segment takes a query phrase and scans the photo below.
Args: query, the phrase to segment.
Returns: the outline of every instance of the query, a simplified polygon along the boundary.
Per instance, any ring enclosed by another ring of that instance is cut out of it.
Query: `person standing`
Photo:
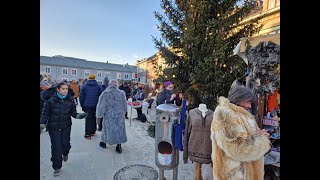
[[[102,92],[108,87],[109,81],[108,77],[107,75],[104,79],[102,86],[101,85]],[[98,123],[98,127],[97,131],[102,131],[102,129],[103,119]]]
[[[56,92],[51,97],[47,96],[50,99],[46,99],[40,120],[40,135],[45,127],[49,130],[49,134],[51,142],[51,155],[52,166],[54,170],[53,176],[57,176],[60,174],[60,170],[62,166],[62,159],[65,163],[68,159],[68,155],[71,148],[70,141],[71,126],[72,126],[71,116],[77,119],[83,119],[88,115],[85,113],[77,113],[76,108],[73,97],[68,94],[68,86],[66,82],[62,82],[57,85]]]
[[[108,86],[109,82],[108,76],[106,76],[103,81],[103,84],[101,86],[103,92]]]
[[[123,84],[119,86],[119,89],[124,91],[126,96],[127,101],[128,99],[131,95],[129,94],[131,94],[131,90],[130,87],[129,87],[127,82],[124,82]],[[127,115],[127,111],[125,114],[125,118],[128,119],[129,119]]]
[[[88,78],[90,79],[84,84],[84,85],[80,91],[80,104],[84,112],[88,113],[88,115],[86,118],[85,129],[85,133],[84,137],[87,139],[91,139],[92,136],[94,136],[97,128],[96,119],[96,108],[100,94],[101,94],[102,90],[95,79],[95,75],[94,74],[90,74]]]
[[[102,133],[101,137],[101,141],[99,144],[100,147],[105,149],[107,144],[117,144],[116,151],[120,154],[122,153],[122,149],[121,144],[126,142],[127,138],[125,126],[125,112],[127,112],[127,103],[126,96],[124,91],[118,89],[118,80],[111,80],[107,89],[103,91],[99,99],[96,112],[97,121],[101,121],[103,119]]]
[[[141,101],[141,105],[142,104],[145,97],[145,94],[143,90],[142,91],[142,87],[138,87],[137,91],[134,97],[135,101]],[[140,120],[141,120],[142,112],[142,107],[138,107],[137,109],[136,107],[137,112],[137,116],[139,116],[135,119]]]
[[[171,81],[167,81],[165,82],[164,83],[164,87],[163,91],[159,93],[157,99],[156,104],[157,106],[165,103],[170,104],[174,104],[174,99],[176,98],[176,94],[173,93],[173,90],[174,86],[172,82]]]
[[[213,176],[215,180],[235,179],[258,180],[264,180],[264,155],[271,149],[271,145],[268,132],[264,129],[261,130],[256,123],[254,115],[249,112],[252,102],[255,102],[256,97],[249,89],[243,86],[232,87],[227,98],[223,97],[219,97],[219,103],[214,112],[213,119],[211,125],[211,133],[210,137],[212,141],[212,154]]]

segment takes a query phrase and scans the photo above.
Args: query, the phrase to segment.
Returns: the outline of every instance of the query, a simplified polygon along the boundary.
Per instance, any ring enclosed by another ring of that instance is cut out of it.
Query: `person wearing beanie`
[[[92,79],[95,79],[95,75],[94,74],[90,74],[88,78],[90,79],[88,80]]]
[[[100,87],[95,79],[95,75],[94,74],[90,74],[88,78],[90,78],[88,80],[83,86],[80,91],[80,95],[79,98],[81,107],[84,112],[88,113],[88,116],[86,117],[85,128],[85,133],[84,137],[89,140],[93,136],[94,136],[97,129],[96,116],[96,108],[99,98],[99,97],[102,92],[101,85]]]
[[[156,103],[157,106],[165,103],[170,104],[174,104],[174,99],[176,98],[176,94],[174,93],[173,92],[174,85],[173,84],[171,81],[167,81],[163,84],[165,88],[162,92],[161,91],[158,95]]]

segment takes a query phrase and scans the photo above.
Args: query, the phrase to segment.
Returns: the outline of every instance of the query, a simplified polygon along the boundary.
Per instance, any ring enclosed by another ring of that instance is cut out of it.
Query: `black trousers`
[[[98,125],[98,129],[100,129],[101,131],[102,127],[103,117]]]
[[[96,108],[89,108],[85,107],[84,110],[84,111],[89,114],[88,115],[85,120],[86,121],[85,124],[85,135],[89,135],[90,136],[95,133],[97,128],[96,119]]]
[[[136,108],[138,117],[136,118],[140,119],[142,114],[142,107],[138,107],[140,108]]]
[[[60,169],[62,166],[62,155],[64,156],[68,155],[71,148],[70,141],[71,126],[63,129],[51,129],[49,130],[49,134],[51,142],[51,157],[52,165],[53,169]]]

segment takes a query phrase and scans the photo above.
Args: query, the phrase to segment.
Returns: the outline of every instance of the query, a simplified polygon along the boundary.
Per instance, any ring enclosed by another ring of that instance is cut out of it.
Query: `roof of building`
[[[73,67],[78,68],[88,69],[107,70],[113,71],[128,72],[132,72],[132,73],[136,72],[136,66],[129,65],[123,64],[125,65],[120,64],[116,64],[99,62],[88,61],[83,59],[61,56],[55,56],[51,57],[47,56],[40,56],[40,64],[50,65],[57,66]]]
[[[153,59],[157,57],[157,53],[154,54],[150,56],[151,57],[140,59],[142,60],[138,60],[137,59],[136,64],[144,63],[145,62],[155,60]]]

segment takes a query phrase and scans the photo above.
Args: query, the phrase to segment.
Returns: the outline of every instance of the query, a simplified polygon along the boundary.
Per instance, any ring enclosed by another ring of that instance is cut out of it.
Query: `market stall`
[[[265,179],[280,179],[280,34],[272,34],[274,35],[258,36],[259,37],[242,38],[241,40],[234,50],[234,54],[236,54],[244,60],[248,66],[248,71],[246,79],[246,86],[252,90],[256,94],[258,99],[256,120],[260,128],[268,130],[272,146],[271,150],[265,157],[265,172],[266,176]]]

